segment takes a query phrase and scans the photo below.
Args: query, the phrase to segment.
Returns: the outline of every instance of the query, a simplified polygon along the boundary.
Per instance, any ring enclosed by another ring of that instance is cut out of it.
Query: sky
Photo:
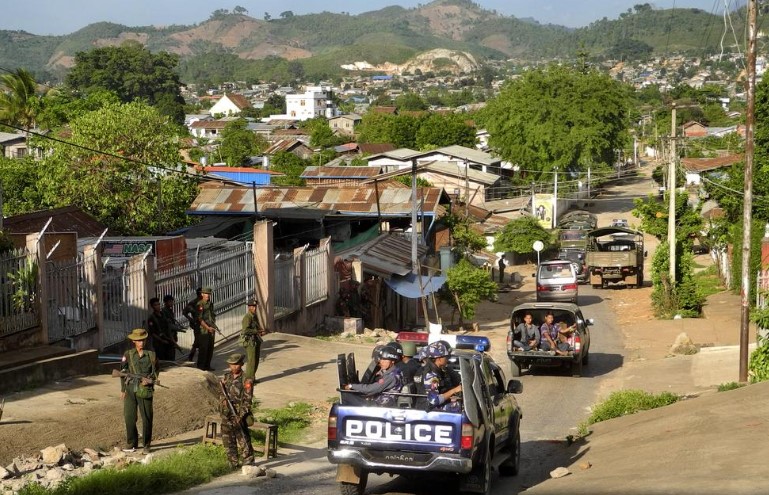
[[[231,10],[238,5],[248,10],[248,15],[261,19],[267,11],[273,18],[288,10],[296,14],[316,13],[325,11],[355,14],[394,5],[410,8],[422,4],[427,4],[431,0],[333,0],[329,2],[313,0],[146,0],[39,0],[11,1],[5,0],[0,18],[0,30],[22,30],[39,35],[59,35],[72,33],[92,23],[108,21],[132,27],[152,25],[190,25],[205,21],[215,9]],[[542,23],[549,23],[572,27],[581,27],[604,17],[613,19],[636,4],[651,3],[655,8],[692,7],[715,13],[723,13],[724,3],[733,7],[735,0],[537,0],[473,0],[487,10],[495,10],[502,15],[523,18],[531,17]]]

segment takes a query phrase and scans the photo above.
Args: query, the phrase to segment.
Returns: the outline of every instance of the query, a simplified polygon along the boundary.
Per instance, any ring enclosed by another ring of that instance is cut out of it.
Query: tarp
[[[414,299],[419,298],[423,295],[428,295],[440,289],[446,281],[446,276],[432,276],[422,275],[420,282],[420,277],[413,273],[410,273],[404,276],[394,276],[385,280],[388,286],[401,296]]]

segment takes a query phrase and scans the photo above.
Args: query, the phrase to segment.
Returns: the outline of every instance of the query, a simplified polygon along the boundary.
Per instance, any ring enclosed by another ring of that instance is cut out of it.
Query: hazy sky
[[[290,10],[296,14],[317,13],[322,11],[358,13],[374,10],[393,5],[408,7],[429,3],[429,0],[339,0],[327,2],[314,0],[157,0],[4,0],[0,17],[0,29],[22,30],[35,34],[69,34],[93,22],[108,21],[130,26],[163,25],[176,24],[187,25],[202,22],[215,10],[221,8],[230,10],[239,5],[245,8],[252,17],[263,18],[265,12],[276,18],[282,12]],[[583,26],[603,17],[613,19],[637,3],[648,3],[643,0],[475,0],[481,7],[509,16],[534,18],[542,23],[550,23],[573,27]],[[722,13],[725,2],[732,7],[736,0],[657,0],[648,2],[657,8],[684,7],[696,7],[709,12]]]

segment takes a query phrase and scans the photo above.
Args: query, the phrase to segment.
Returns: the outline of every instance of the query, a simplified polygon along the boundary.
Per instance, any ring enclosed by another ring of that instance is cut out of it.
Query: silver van
[[[568,260],[552,260],[540,263],[534,275],[536,280],[536,299],[538,302],[543,301],[564,301],[571,302],[576,304],[578,296],[578,285],[577,274],[575,269],[573,263]]]

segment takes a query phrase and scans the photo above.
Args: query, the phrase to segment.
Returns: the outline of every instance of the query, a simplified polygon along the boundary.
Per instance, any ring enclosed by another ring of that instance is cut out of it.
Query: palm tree
[[[0,122],[14,126],[20,126],[27,132],[34,127],[39,101],[36,94],[37,84],[31,73],[24,69],[20,68],[13,72],[0,76]]]

